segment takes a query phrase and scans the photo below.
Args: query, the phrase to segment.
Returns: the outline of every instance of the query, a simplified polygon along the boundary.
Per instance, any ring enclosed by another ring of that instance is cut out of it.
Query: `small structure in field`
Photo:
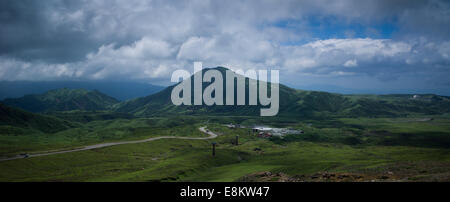
[[[271,136],[273,135],[268,132],[259,132],[257,136],[261,138],[268,138],[273,137]]]
[[[288,128],[273,128],[261,126],[257,126],[259,127],[253,127],[252,130],[253,132],[257,132],[258,136],[259,137],[263,137],[265,138],[275,136],[282,137],[289,134],[301,134],[305,133],[301,130],[299,130]]]
[[[225,124],[225,126],[231,129],[240,128],[244,128],[246,127],[239,125],[241,124],[235,124],[231,123],[229,124]]]
[[[231,123],[229,124],[225,124],[225,126],[231,129],[233,129],[237,127],[233,124]]]
[[[214,157],[215,156],[215,152],[216,142],[212,142],[212,156]]]

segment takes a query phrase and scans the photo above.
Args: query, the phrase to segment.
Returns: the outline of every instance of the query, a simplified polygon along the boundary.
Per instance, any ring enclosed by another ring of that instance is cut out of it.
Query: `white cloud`
[[[145,37],[133,43],[133,44],[120,47],[115,50],[115,44],[111,44],[104,46],[100,47],[97,53],[92,53],[88,54],[87,58],[92,59],[96,57],[105,57],[111,59],[121,59],[119,58],[128,59],[138,59],[161,58],[166,58],[170,56],[175,53],[176,49],[177,48],[173,47],[164,40],[157,40]]]
[[[402,42],[396,42],[391,40],[385,39],[358,38],[356,39],[334,39],[320,40],[306,44],[304,47],[310,47],[319,54],[329,54],[333,52],[339,51],[345,54],[360,56],[367,58],[378,56],[382,56],[391,57],[395,56],[399,54],[408,52],[411,50],[411,46],[409,44]]]
[[[59,78],[73,78],[77,70],[74,64],[66,64],[68,63],[61,64],[57,64],[35,63],[28,62],[7,58],[0,57],[0,76],[1,80],[43,80]]]
[[[344,76],[358,74],[383,72],[386,65],[407,66],[421,64],[434,64],[445,59],[449,43],[431,45],[425,41],[420,44],[414,44],[384,39],[339,39],[319,40],[301,45],[281,46],[273,44],[260,35],[244,38],[237,35],[223,35],[207,37],[190,37],[185,41],[176,43],[146,36],[128,45],[118,46],[114,44],[101,45],[97,51],[87,55],[85,60],[80,62],[59,64],[33,63],[18,60],[2,58],[0,62],[0,79],[5,80],[21,80],[75,78],[100,79],[141,79],[168,78],[173,70],[183,68],[191,71],[193,61],[203,61],[206,67],[222,65],[237,68],[247,69],[252,68],[272,68],[281,69],[280,73],[290,76],[294,73],[303,73],[336,76]],[[345,69],[352,66],[351,74]],[[431,51],[435,51],[435,55],[427,55]]]
[[[448,42],[446,42],[440,45],[438,49],[438,50],[442,57],[444,57],[446,59],[450,59],[450,41]]]
[[[351,60],[347,60],[343,65],[346,67],[356,67],[358,65],[357,60],[353,59]]]
[[[410,56],[412,49],[412,45],[406,42],[396,41],[385,39],[356,38],[354,39],[336,39],[318,40],[302,45],[296,46],[282,47],[279,52],[283,52],[284,64],[280,66],[286,69],[290,72],[299,72],[306,71],[313,74],[332,74],[337,76],[345,74],[337,74],[332,72],[346,71],[344,68],[351,67],[355,68],[361,72],[367,71],[363,68],[371,67],[370,72],[376,71],[377,66],[394,63],[398,65],[405,65],[405,60]],[[383,71],[381,68],[379,71]]]
[[[298,70],[310,68],[317,66],[317,64],[315,60],[310,58],[290,58],[286,59],[283,66],[287,68],[300,69]]]

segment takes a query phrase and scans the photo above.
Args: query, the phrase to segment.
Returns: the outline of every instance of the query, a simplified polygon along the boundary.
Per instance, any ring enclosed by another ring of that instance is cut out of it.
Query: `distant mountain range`
[[[16,98],[31,94],[41,94],[51,90],[63,88],[81,89],[92,90],[97,90],[110,96],[122,101],[145,96],[161,91],[164,87],[141,82],[123,81],[0,81],[0,100],[8,98]]]
[[[280,84],[279,88],[280,104],[278,116],[310,117],[345,116],[402,116],[413,113],[428,114],[437,114],[450,112],[450,98],[445,96],[440,96],[431,94],[413,95],[404,94],[394,95],[346,95],[324,92],[296,90]],[[170,86],[165,89],[152,95],[119,103],[114,108],[115,111],[132,113],[139,116],[153,116],[173,114],[196,115],[259,115],[259,109],[264,106],[259,105],[255,106],[208,106],[204,105],[198,106],[176,106],[171,103],[171,92],[174,86]],[[227,90],[225,84],[226,76],[225,72],[227,69],[223,67],[212,68],[219,71],[223,74],[224,88],[224,92]],[[248,103],[248,89],[246,91],[246,103]],[[210,84],[203,82],[203,88]],[[248,86],[248,77],[246,80],[246,86]],[[203,74],[209,69],[204,69]]]
[[[446,96],[441,96],[430,94],[411,95],[407,94],[379,95],[350,95],[313,91],[296,90],[280,84],[279,90],[280,94],[280,104],[278,116],[284,116],[300,118],[328,117],[332,116],[345,117],[352,117],[403,116],[415,114],[441,114],[450,112],[450,98]],[[49,91],[43,94],[35,95],[28,95],[20,98],[3,100],[3,104],[24,109],[33,112],[45,112],[75,110],[91,111],[96,110],[106,110],[123,113],[127,113],[137,116],[191,115],[234,115],[259,116],[260,108],[267,108],[261,105],[251,106],[247,105],[243,106],[208,106],[204,105],[198,106],[175,106],[171,101],[171,92],[175,85],[166,88],[157,93],[121,102],[96,90],[69,89],[65,88]],[[225,67],[212,68],[222,73],[224,82],[226,81]],[[248,103],[248,89],[246,89],[246,103]],[[210,84],[203,83],[203,89]],[[224,94],[227,87],[224,83]],[[246,78],[246,86],[250,79]],[[209,69],[204,69],[203,74]]]
[[[49,91],[43,94],[39,94],[27,95],[20,98],[15,98],[5,99],[3,103],[10,106],[16,107],[32,112],[44,112],[61,111],[82,110],[86,111],[101,110],[105,110],[110,108],[114,104],[119,103],[118,100],[102,93],[96,90],[74,89],[63,88]]]

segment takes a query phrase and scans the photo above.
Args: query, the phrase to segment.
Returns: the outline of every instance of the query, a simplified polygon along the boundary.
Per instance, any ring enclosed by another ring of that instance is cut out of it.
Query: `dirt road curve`
[[[52,152],[40,153],[25,155],[18,155],[13,157],[3,158],[0,157],[0,162],[3,161],[13,160],[18,159],[28,158],[32,157],[45,156],[57,154],[67,153],[81,151],[89,150],[94,149],[106,147],[117,145],[128,144],[142,143],[161,139],[180,139],[199,140],[203,140],[212,139],[217,137],[217,134],[214,133],[206,129],[206,127],[200,127],[199,130],[211,136],[207,137],[187,137],[167,136],[163,136],[150,138],[142,140],[130,141],[116,142],[108,143],[104,143],[87,146],[81,148],[69,150],[60,151]]]

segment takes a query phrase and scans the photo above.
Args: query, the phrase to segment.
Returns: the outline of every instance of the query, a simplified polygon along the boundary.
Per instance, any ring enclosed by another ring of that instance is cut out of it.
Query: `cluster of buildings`
[[[256,127],[251,127],[253,133],[256,133],[258,137],[265,138],[271,138],[269,137],[275,136],[282,137],[289,134],[301,134],[305,133],[301,130],[299,130],[288,128],[274,128],[262,126],[254,126]],[[225,125],[229,128],[247,128],[238,124],[232,124],[230,123]]]
[[[239,124],[235,124],[229,123],[231,124],[226,124],[224,125],[228,127],[229,128],[233,128],[231,129],[238,128],[246,128],[244,127]]]
[[[305,133],[301,130],[299,130],[288,128],[279,128],[261,127],[253,127],[251,131],[256,132],[258,137],[264,138],[268,138],[274,136],[282,137],[289,134],[301,134]]]

